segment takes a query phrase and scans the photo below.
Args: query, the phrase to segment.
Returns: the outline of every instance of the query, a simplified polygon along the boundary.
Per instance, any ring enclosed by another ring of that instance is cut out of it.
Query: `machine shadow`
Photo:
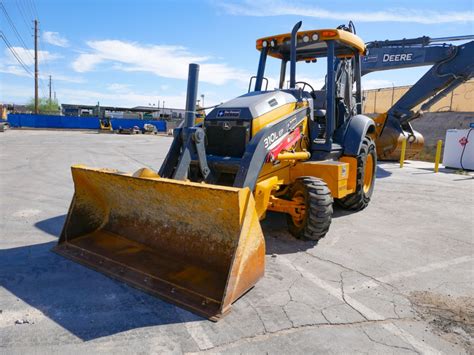
[[[388,177],[392,175],[392,172],[389,171],[384,169],[378,165],[377,168],[376,174],[376,178],[384,178]]]
[[[143,327],[171,324],[202,320],[203,318],[184,311],[178,313],[176,307],[122,283],[111,279],[101,274],[55,254],[51,250],[57,242],[50,242],[41,244],[0,250],[0,285],[17,297],[40,311],[46,316],[71,333],[84,341],[87,341]]]
[[[175,306],[88,268],[51,252],[57,241],[46,243],[0,250],[0,285],[17,297],[40,311],[46,316],[71,333],[84,341],[87,341],[143,327],[198,321],[204,319],[187,311],[181,311]],[[282,214],[269,212],[266,219],[261,222],[266,242],[266,254],[288,254],[313,248],[318,242],[294,239],[287,230],[286,219]],[[35,227],[58,238],[67,215],[61,215],[35,223]]]
[[[281,254],[291,254],[300,251],[304,251],[312,248],[318,243],[313,241],[308,241],[297,239],[290,234],[287,230],[286,216],[280,213],[272,212],[267,212],[266,218],[261,221],[262,230],[265,237],[266,251],[266,255]]]
[[[34,226],[39,229],[53,236],[55,236],[59,238],[60,233],[61,235],[62,228],[65,222],[67,215],[64,214],[37,222]]]

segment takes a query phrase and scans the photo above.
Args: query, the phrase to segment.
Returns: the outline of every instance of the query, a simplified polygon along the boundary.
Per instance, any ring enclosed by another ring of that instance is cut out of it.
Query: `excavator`
[[[430,69],[386,112],[375,117],[376,128],[375,141],[379,160],[399,160],[402,141],[407,140],[405,157],[409,159],[414,157],[423,149],[424,139],[420,132],[414,130],[410,122],[422,116],[424,112],[460,85],[474,76],[474,40],[458,45],[447,43],[457,41],[466,41],[474,39],[473,35],[432,38],[425,36],[416,38],[397,40],[375,41],[366,43],[366,53],[362,59],[362,76],[373,72],[432,65]]]
[[[265,242],[260,222],[269,210],[286,215],[289,232],[295,237],[316,242],[325,236],[330,227],[334,202],[345,209],[357,211],[367,207],[374,191],[377,156],[373,136],[376,132],[375,121],[362,114],[361,63],[366,47],[363,41],[353,33],[353,27],[299,31],[302,23],[298,22],[290,33],[269,36],[256,40],[256,47],[260,54],[256,76],[251,81],[254,85],[251,91],[215,107],[198,125],[195,121],[199,67],[196,63],[189,66],[185,121],[182,126],[174,130],[174,139],[159,171],[146,168],[131,173],[108,169],[74,165],[72,171],[75,191],[63,229],[54,251],[93,269],[215,321],[230,311],[232,303],[251,289],[265,273]],[[326,83],[323,90],[315,90],[310,84],[297,81],[296,62],[316,63],[321,57],[326,59]],[[273,90],[264,88],[267,59],[280,65],[279,87]],[[283,88],[289,67],[290,88]]]

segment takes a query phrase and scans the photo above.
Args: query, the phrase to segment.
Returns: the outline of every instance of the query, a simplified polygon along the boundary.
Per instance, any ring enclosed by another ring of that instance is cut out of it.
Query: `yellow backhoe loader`
[[[60,239],[54,250],[58,253],[213,320],[217,320],[229,311],[232,303],[255,285],[264,274],[265,262],[265,243],[259,220],[265,218],[266,211],[276,211],[286,215],[289,232],[296,237],[316,241],[325,236],[330,226],[334,202],[346,209],[359,210],[367,206],[373,193],[377,157],[372,136],[375,132],[374,120],[362,115],[361,58],[365,51],[364,42],[352,32],[352,26],[335,29],[300,31],[301,21],[289,33],[261,38],[255,43],[260,55],[257,73],[250,82],[255,86],[248,93],[215,107],[199,125],[195,124],[196,101],[199,66],[190,63],[185,124],[174,131],[174,140],[158,173],[145,168],[133,173],[79,166],[72,166],[75,193]],[[296,80],[296,62],[314,63],[320,58],[326,58],[327,75],[324,90],[314,90],[310,84]],[[263,87],[266,62],[271,56],[280,62],[279,88],[272,90]],[[290,68],[289,88],[284,88],[288,63]]]

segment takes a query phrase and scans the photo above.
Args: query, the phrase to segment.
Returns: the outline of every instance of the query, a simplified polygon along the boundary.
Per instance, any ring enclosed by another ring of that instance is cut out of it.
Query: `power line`
[[[2,1],[0,1],[0,6],[16,36],[21,43],[26,52],[36,64],[35,65],[37,68],[38,56],[38,45],[37,41],[38,31],[37,25],[38,21],[38,13],[34,1],[23,0],[25,1],[17,0],[16,4],[24,23],[29,30],[28,32],[31,34],[31,29],[28,24],[27,18],[30,16],[35,20],[35,38],[36,44],[35,51],[36,53],[34,58],[28,49],[22,37],[16,27]],[[34,76],[22,58],[9,41],[3,31],[0,31],[0,35],[11,52],[18,62],[29,75],[36,78],[35,89],[35,102],[37,107],[37,98],[38,96],[37,91],[39,86],[44,97],[46,97],[46,86],[42,78],[37,75],[37,70],[36,68]],[[41,85],[37,85],[39,80]]]
[[[43,36],[39,35],[38,46],[38,59],[43,61],[44,66],[46,66],[48,74],[52,74],[51,68],[48,61],[44,56],[46,52],[46,51],[43,50],[42,41],[42,37]],[[40,76],[39,75],[39,79],[41,83],[41,88],[44,96],[44,94],[47,85],[45,83],[42,77]],[[39,28],[38,31],[40,32]]]
[[[30,4],[26,1],[28,0],[24,0],[23,5],[23,6],[25,9],[28,17],[30,17],[34,19],[35,19],[35,15],[33,11],[31,9]]]
[[[15,0],[17,1],[15,3],[18,9],[24,23],[30,35],[33,36],[33,32],[31,31],[32,29],[30,24],[30,20],[27,20],[27,16],[25,14],[24,9],[23,9],[19,0]]]
[[[30,0],[30,2],[32,6],[31,6],[33,10],[34,14],[37,20],[39,18],[36,6],[34,0]]]
[[[7,47],[19,63],[27,73],[31,76],[33,76],[33,75],[21,58],[16,52],[14,48],[10,43],[3,32],[4,31],[0,31],[0,36],[3,40],[5,43]]]
[[[4,6],[3,2],[0,2],[0,8],[1,6],[3,12],[14,32],[16,36],[21,43],[26,52],[30,57],[33,61],[34,59],[29,50],[26,44],[21,36],[12,20]]]

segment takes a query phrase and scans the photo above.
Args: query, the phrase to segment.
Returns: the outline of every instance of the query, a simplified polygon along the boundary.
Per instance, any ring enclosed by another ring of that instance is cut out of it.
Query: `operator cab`
[[[353,26],[330,29],[297,32],[302,23],[298,23],[291,33],[261,38],[256,43],[256,48],[261,52],[256,76],[251,78],[248,93],[217,106],[206,117],[203,124],[206,137],[206,149],[207,161],[214,172],[221,174],[225,172],[234,176],[238,173],[240,164],[255,150],[261,141],[270,149],[288,132],[297,131],[309,139],[304,140],[304,149],[310,152],[310,160],[337,160],[344,153],[348,154],[344,145],[346,134],[350,119],[361,112],[362,98],[360,80],[361,56],[365,50],[364,42],[354,34]],[[325,84],[321,89],[312,87],[310,83],[296,80],[296,63],[300,61],[315,63],[320,58],[327,58],[327,72]],[[266,63],[269,56],[280,60],[280,75],[278,88],[268,91],[268,81],[265,77]],[[298,121],[303,117],[309,118],[304,125],[297,127],[291,124],[275,133],[271,133],[272,129],[290,116],[296,116]],[[289,87],[284,89],[288,65],[290,74]],[[197,170],[198,160],[193,160]]]
[[[261,53],[255,83],[254,92],[262,92],[262,85],[265,81],[265,70],[267,58],[272,57],[281,60],[279,84],[279,89],[293,94],[298,101],[306,101],[310,109],[310,131],[313,151],[321,151],[317,156],[320,160],[327,153],[341,151],[340,144],[343,138],[344,126],[351,117],[362,112],[361,73],[361,57],[365,51],[365,44],[356,34],[351,22],[349,27],[341,26],[336,29],[311,30],[265,37],[257,40],[256,47]],[[303,61],[314,64],[319,58],[327,58],[327,73],[325,83],[322,89],[314,88],[308,83],[296,80],[296,63]],[[290,62],[290,74],[289,89],[284,89],[288,64]],[[298,30],[300,26],[295,26],[294,32]],[[291,42],[294,34],[295,43]]]

